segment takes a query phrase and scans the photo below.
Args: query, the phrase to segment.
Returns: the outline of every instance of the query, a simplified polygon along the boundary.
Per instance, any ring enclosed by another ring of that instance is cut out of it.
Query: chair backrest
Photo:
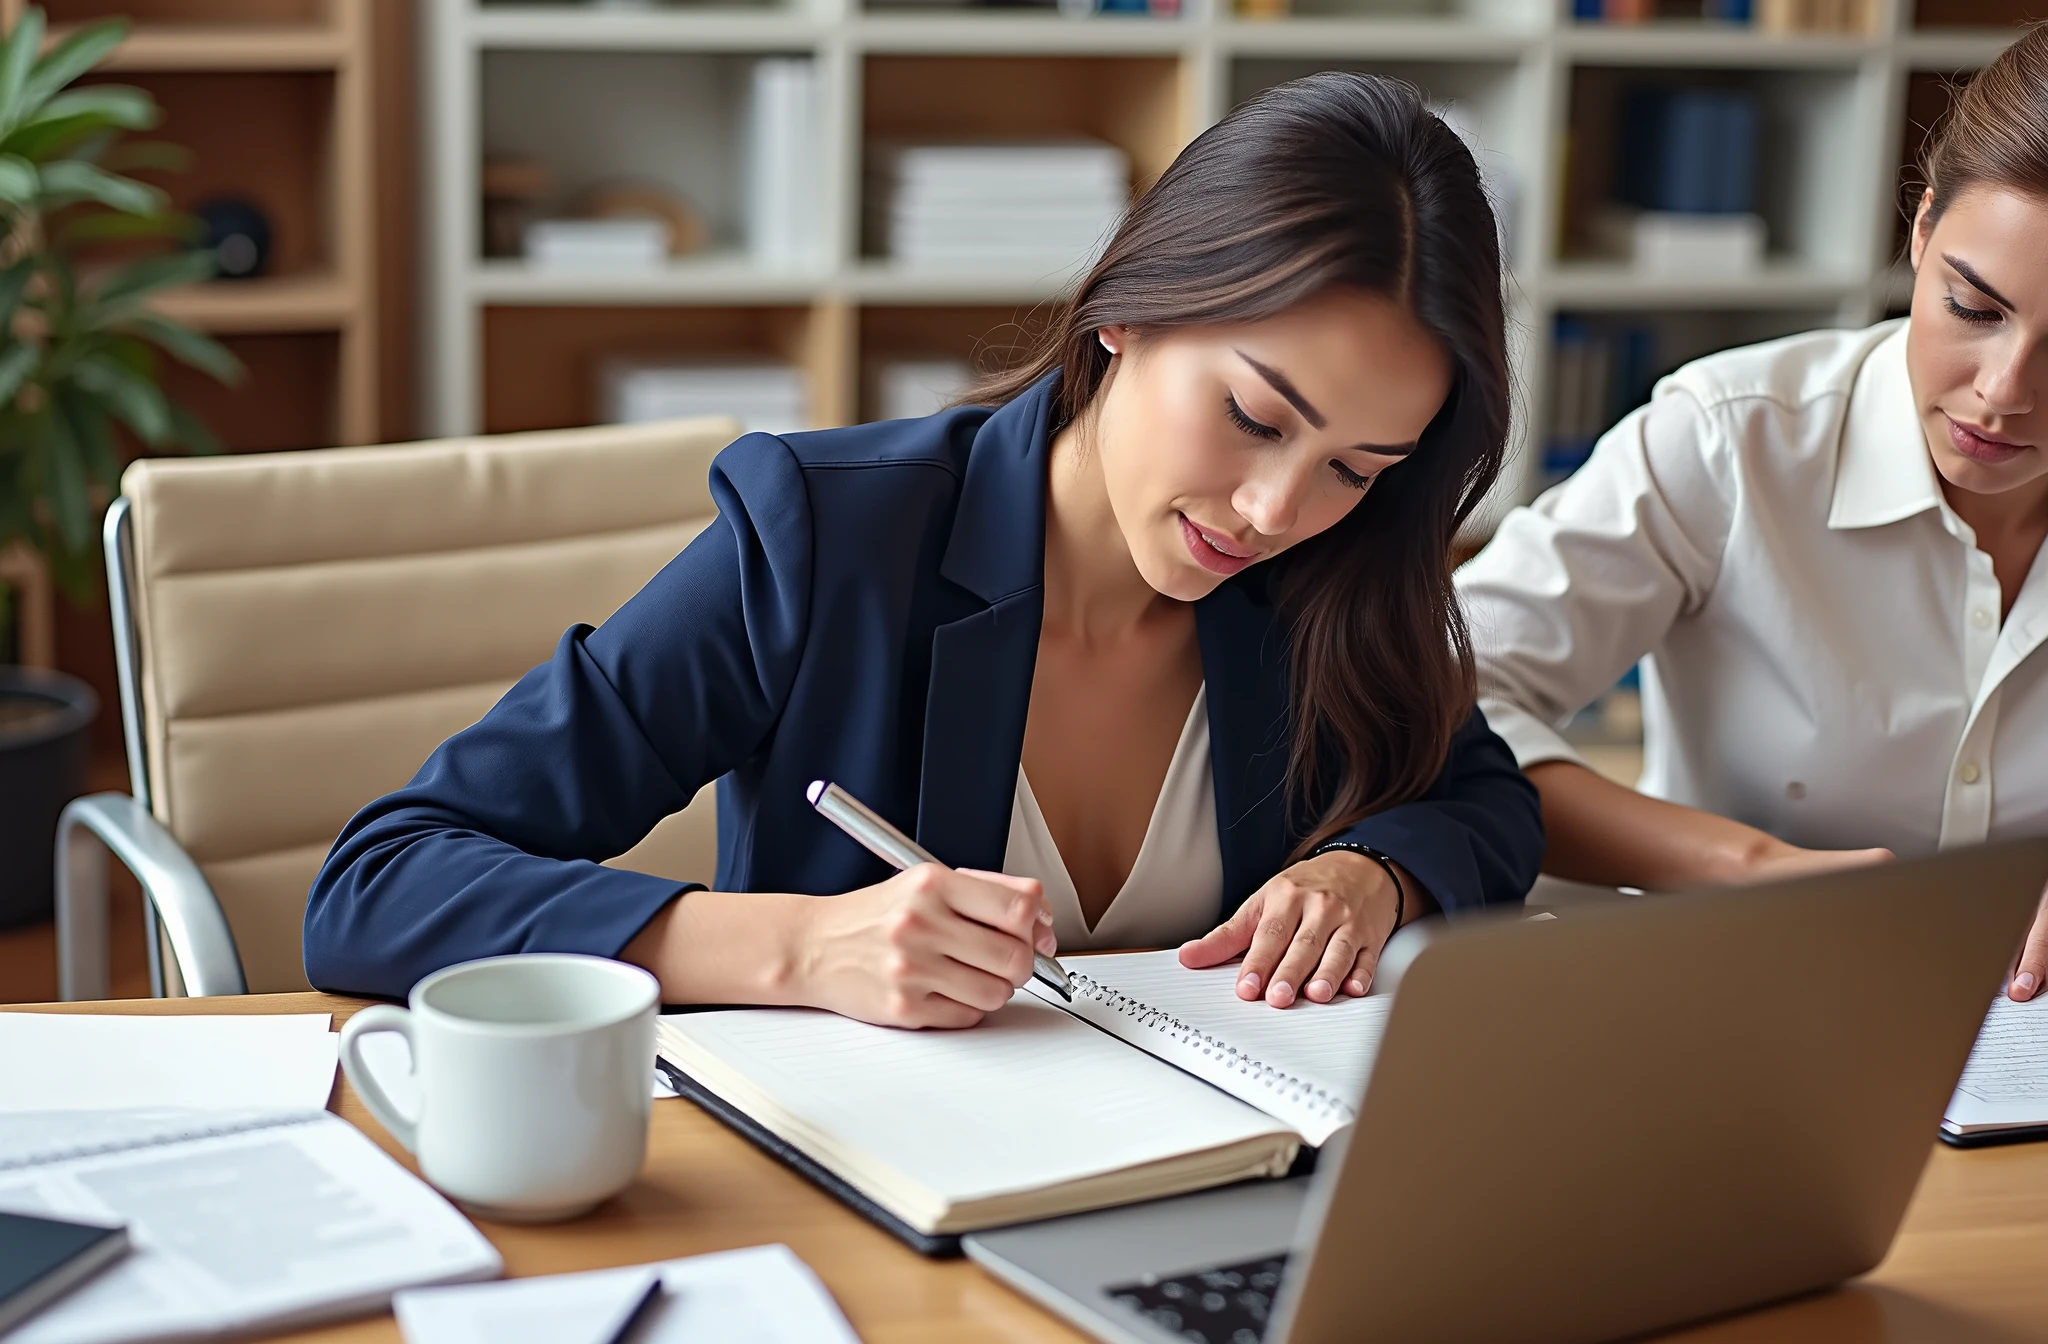
[[[206,873],[230,921],[252,992],[305,988],[300,934],[308,888],[338,830],[361,805],[403,784],[441,741],[477,719],[576,622],[601,623],[693,538],[715,513],[706,482],[710,458],[739,432],[736,422],[719,418],[390,446],[136,462],[122,477],[133,525],[128,592],[135,635],[135,700],[122,708],[139,730],[151,810]],[[667,876],[709,881],[716,857],[710,789],[614,863]]]

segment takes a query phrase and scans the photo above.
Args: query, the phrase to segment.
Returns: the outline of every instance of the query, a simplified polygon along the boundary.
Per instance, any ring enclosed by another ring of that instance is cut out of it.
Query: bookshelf
[[[1188,0],[1173,17],[817,0],[783,4],[625,8],[442,0],[424,7],[426,419],[437,435],[576,423],[595,414],[594,359],[647,348],[797,360],[812,379],[814,418],[829,425],[874,414],[874,366],[886,358],[1001,358],[1072,276],[910,271],[872,252],[861,230],[866,147],[873,137],[1088,135],[1123,147],[1142,187],[1192,135],[1260,88],[1323,68],[1400,75],[1459,110],[1506,205],[1518,398],[1516,463],[1495,505],[1529,497],[1553,400],[1553,334],[1559,316],[1651,329],[1672,363],[1719,347],[1821,324],[1865,324],[1897,306],[1898,189],[1916,118],[1938,106],[1941,79],[1976,68],[2000,51],[2019,15],[1992,11],[1997,0],[1917,0],[1878,0],[1866,31],[1780,34],[1707,21],[1581,22],[1552,0],[1296,0],[1288,18],[1243,18],[1224,0]],[[1771,237],[1762,268],[1734,279],[1647,275],[1604,255],[1581,235],[1579,212],[1608,189],[1597,137],[1617,89],[1659,79],[1753,89],[1766,132],[1758,205]],[[480,178],[484,156],[509,151],[563,165],[581,159],[671,184],[709,217],[713,246],[648,274],[570,275],[481,255]],[[755,266],[732,235],[734,125],[746,63],[769,55],[811,57],[820,75],[828,252],[814,267],[776,272]],[[605,93],[567,113],[567,91],[603,85]],[[545,132],[522,124],[555,116]]]
[[[182,210],[213,196],[230,195],[256,202],[271,222],[273,247],[266,274],[254,279],[210,282],[168,293],[158,305],[168,314],[219,337],[244,360],[252,376],[234,390],[167,364],[164,377],[171,393],[193,407],[231,449],[290,448],[373,442],[380,437],[376,208],[374,199],[371,7],[375,0],[42,0],[56,38],[70,27],[119,14],[133,21],[132,33],[93,76],[139,86],[156,98],[164,117],[152,135],[191,151],[189,171],[152,177]],[[0,0],[0,27],[11,26],[30,0]]]

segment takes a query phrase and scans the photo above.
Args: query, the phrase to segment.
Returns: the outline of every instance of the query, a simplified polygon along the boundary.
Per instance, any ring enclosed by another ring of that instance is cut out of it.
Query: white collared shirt
[[[2048,829],[2048,663],[2032,656],[2048,632],[2048,576],[2035,564],[2002,626],[2000,589],[1990,558],[1942,497],[1907,378],[1903,320],[1860,331],[1812,333],[1704,358],[1661,381],[1650,403],[1615,426],[1575,476],[1504,521],[1491,545],[1457,575],[1479,658],[1482,709],[1524,765],[1577,757],[1556,728],[1643,657],[1644,793],[1735,818],[1805,847],[1888,847],[1903,855]]]

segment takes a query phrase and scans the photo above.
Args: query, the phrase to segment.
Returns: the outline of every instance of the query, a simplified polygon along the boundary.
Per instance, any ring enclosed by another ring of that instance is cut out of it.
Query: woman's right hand
[[[1050,910],[1037,880],[922,863],[873,886],[834,897],[814,898],[798,932],[792,989],[802,1002],[875,1024],[908,1027],[968,1027],[1004,1005],[1033,972],[1033,953],[1056,951]]]

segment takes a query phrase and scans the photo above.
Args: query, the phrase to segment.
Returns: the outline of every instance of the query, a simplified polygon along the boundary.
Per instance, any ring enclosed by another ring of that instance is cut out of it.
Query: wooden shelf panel
[[[2013,29],[1936,29],[1915,31],[1903,37],[1900,44],[1904,64],[1910,71],[1955,72],[1973,70],[1989,64],[2018,35]]]
[[[806,303],[830,282],[827,275],[767,272],[755,266],[741,253],[713,253],[679,260],[667,267],[651,271],[553,271],[536,269],[519,260],[494,260],[481,263],[471,272],[469,290],[479,302],[516,305],[539,304],[640,306],[672,304],[681,302]]]
[[[137,27],[99,68],[116,71],[178,72],[339,70],[350,58],[352,48],[347,35],[335,29],[296,25],[152,25]]]
[[[161,295],[154,306],[163,314],[201,330],[224,334],[337,332],[358,315],[353,291],[334,275],[314,275],[213,282],[171,290]]]

